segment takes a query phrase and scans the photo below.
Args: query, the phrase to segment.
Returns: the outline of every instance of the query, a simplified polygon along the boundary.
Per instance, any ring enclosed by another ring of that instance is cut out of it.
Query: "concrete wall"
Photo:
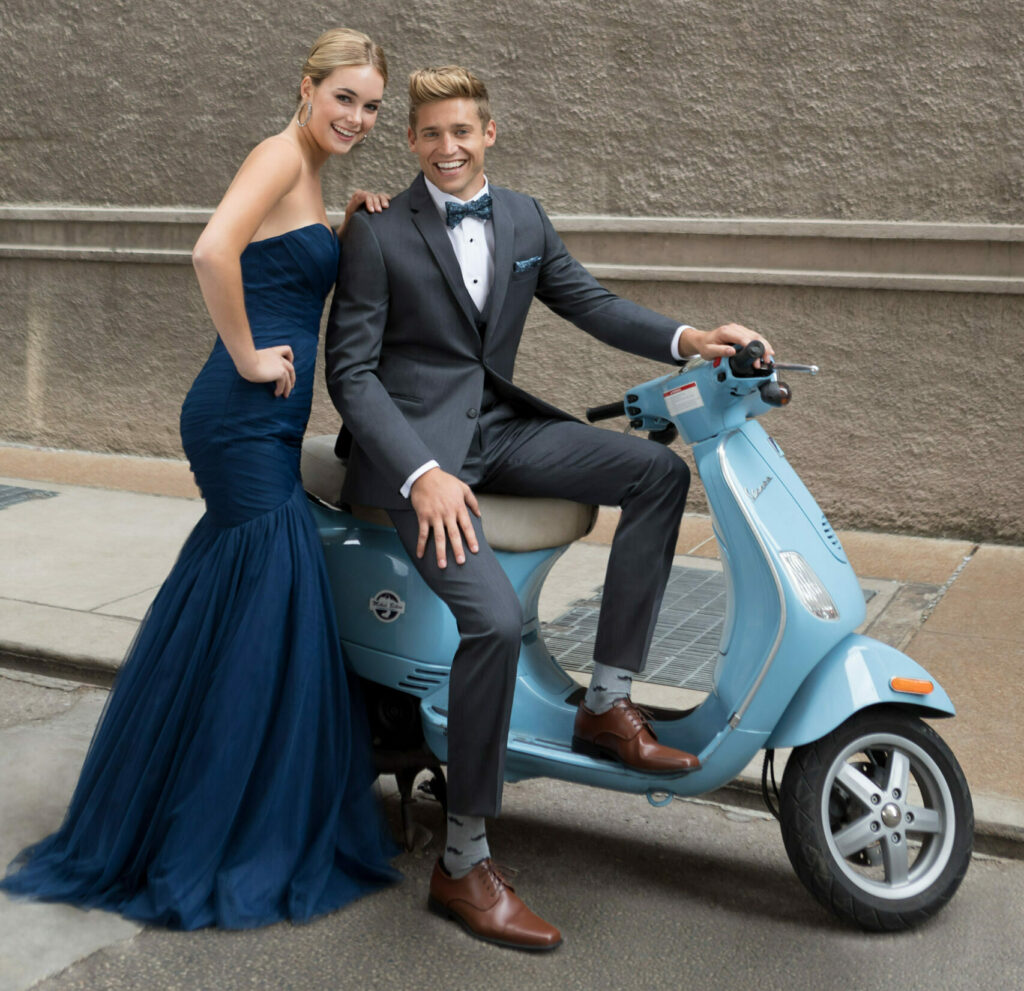
[[[800,0],[568,3],[537,0],[397,3],[356,0],[345,6],[345,23],[368,31],[388,48],[393,78],[380,124],[365,149],[325,170],[325,199],[337,209],[356,185],[397,191],[412,178],[415,163],[404,149],[405,77],[414,66],[458,59],[476,68],[490,83],[500,134],[487,162],[492,181],[531,191],[543,201],[572,250],[615,290],[703,327],[733,318],[764,329],[784,357],[817,361],[825,370],[817,380],[793,379],[797,399],[768,422],[836,525],[1022,540],[1021,414],[991,356],[1019,352],[1024,311],[1023,133],[1020,128],[1022,15],[1017,0],[869,0],[847,4]],[[288,120],[303,54],[317,31],[338,21],[335,7],[316,3],[231,5],[7,0],[0,24],[0,292],[0,346],[5,357],[0,440],[100,450],[177,455],[177,408],[213,337],[188,262],[188,247],[249,147]],[[609,351],[536,308],[517,373],[520,383],[576,412],[662,369]],[[337,421],[322,390],[312,428],[331,431]]]

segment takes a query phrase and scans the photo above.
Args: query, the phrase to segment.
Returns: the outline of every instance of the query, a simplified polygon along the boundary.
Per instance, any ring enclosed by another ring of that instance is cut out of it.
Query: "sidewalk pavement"
[[[0,865],[59,823],[114,674],[150,602],[203,508],[185,464],[177,461],[49,451],[0,444]],[[936,723],[963,766],[972,789],[977,821],[977,850],[1024,859],[1024,733],[1017,718],[1017,673],[1024,661],[1024,548],[844,531],[840,538],[864,586],[872,592],[864,630],[916,658],[942,683],[958,707],[958,718]],[[0,926],[9,936],[0,947],[0,989],[24,989],[105,947],[124,945],[140,928],[106,912],[81,913],[67,906],[0,900]],[[601,586],[615,515],[604,511],[592,536],[568,550],[545,587],[540,619],[550,621]],[[717,568],[709,518],[688,514],[681,529],[678,564]],[[707,798],[725,805],[762,809],[756,761],[732,785]],[[700,694],[639,683],[634,690],[639,702],[684,707],[699,700]]]

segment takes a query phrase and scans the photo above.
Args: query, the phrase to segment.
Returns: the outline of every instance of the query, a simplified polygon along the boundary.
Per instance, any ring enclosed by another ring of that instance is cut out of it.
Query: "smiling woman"
[[[303,79],[300,85],[295,123],[301,128],[315,128],[314,140],[328,152],[341,153],[365,139],[368,132],[374,126],[388,76],[386,60],[382,50],[365,36],[356,32],[339,29],[327,33],[314,45],[303,67]]]
[[[339,249],[321,200],[320,169],[332,154],[346,155],[375,125],[388,70],[381,49],[360,33],[338,28],[318,38],[303,69],[298,110],[283,130],[260,143],[245,160],[197,243],[192,258],[218,339],[181,408],[181,439],[207,507],[155,601],[121,670],[60,830],[24,853],[2,886],[13,893],[116,911],[132,918],[185,930],[210,925],[246,929],[283,919],[306,920],[397,879],[370,787],[373,779],[365,717],[351,699],[319,541],[299,479],[299,450],[310,410],[321,312],[337,273]],[[357,191],[347,209],[382,210],[388,198]]]

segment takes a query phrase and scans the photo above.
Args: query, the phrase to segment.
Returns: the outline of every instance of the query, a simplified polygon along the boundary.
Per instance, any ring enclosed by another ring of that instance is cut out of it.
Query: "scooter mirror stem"
[[[819,366],[811,364],[800,364],[777,362],[773,362],[772,368],[778,370],[790,371],[802,373],[807,373],[811,375],[817,375],[819,371]]]

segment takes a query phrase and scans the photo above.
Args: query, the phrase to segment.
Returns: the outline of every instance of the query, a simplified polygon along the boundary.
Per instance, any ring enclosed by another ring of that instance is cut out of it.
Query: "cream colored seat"
[[[485,534],[490,545],[496,550],[527,551],[560,546],[576,540],[590,532],[596,519],[597,507],[554,498],[533,498],[482,493],[478,498]],[[335,435],[307,436],[302,446],[301,475],[305,490],[329,506],[338,506],[345,475],[345,465],[334,455]],[[353,506],[352,513],[359,518],[382,526],[392,526],[385,510],[374,507]]]

